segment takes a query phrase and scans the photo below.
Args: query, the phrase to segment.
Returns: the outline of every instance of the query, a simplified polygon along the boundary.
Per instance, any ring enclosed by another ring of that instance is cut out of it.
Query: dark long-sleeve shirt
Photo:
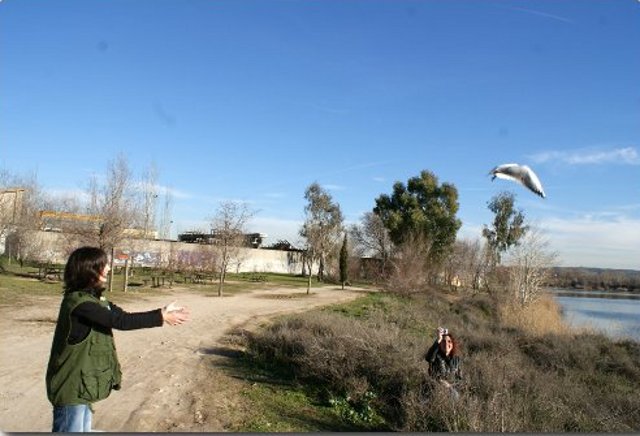
[[[429,364],[429,373],[437,379],[444,379],[451,382],[460,381],[462,377],[460,365],[460,358],[457,356],[446,356],[440,349],[439,344],[436,340],[434,343],[425,354],[424,358]]]
[[[89,333],[91,328],[107,334],[112,334],[112,329],[123,330],[130,330],[163,326],[163,320],[161,309],[158,309],[146,312],[128,313],[113,303],[109,303],[109,309],[96,303],[86,302],[77,306],[73,311],[71,315],[72,322],[71,329],[68,339],[68,344],[75,344],[81,342]]]

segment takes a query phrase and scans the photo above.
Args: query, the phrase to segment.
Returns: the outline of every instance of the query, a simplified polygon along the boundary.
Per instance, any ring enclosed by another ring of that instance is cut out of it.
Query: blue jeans
[[[55,406],[53,410],[53,425],[52,432],[91,432],[91,427],[92,413],[89,405],[80,404],[80,405]]]

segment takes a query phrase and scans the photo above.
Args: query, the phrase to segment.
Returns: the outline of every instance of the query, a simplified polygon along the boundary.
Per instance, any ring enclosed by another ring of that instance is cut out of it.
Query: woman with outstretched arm
[[[108,256],[102,249],[95,247],[83,247],[75,250],[70,256],[64,269],[64,292],[54,335],[46,376],[47,397],[53,406],[53,432],[91,432],[92,404],[108,397],[112,390],[120,390],[121,370],[116,351],[112,330],[131,330],[181,324],[189,320],[189,311],[172,303],[163,308],[144,312],[128,313],[102,296],[109,271]]]

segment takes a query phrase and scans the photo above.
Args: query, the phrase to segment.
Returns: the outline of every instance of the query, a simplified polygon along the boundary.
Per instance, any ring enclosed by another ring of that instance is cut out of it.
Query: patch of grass
[[[37,277],[37,268],[28,267],[22,268],[16,267],[0,275],[0,305],[5,306],[10,306],[18,304],[22,304],[35,298],[50,297],[57,300],[62,298],[63,290],[63,282],[56,280],[42,280]],[[162,292],[166,288],[153,288],[138,286],[130,287],[126,293],[122,291],[123,285],[123,281],[122,277],[115,276],[113,288],[112,292],[105,291],[107,298],[117,304],[133,301],[143,298],[151,293]]]
[[[350,431],[363,430],[360,427],[344,422],[336,408],[320,404],[310,396],[305,393],[302,388],[293,386],[261,384],[255,384],[251,385],[243,390],[242,395],[252,404],[251,413],[234,431],[245,432],[316,432],[339,431]]]
[[[399,298],[389,296],[389,294],[377,293],[371,293],[347,303],[330,306],[320,310],[340,314],[347,317],[368,319],[373,312],[380,311],[385,312],[391,298]]]
[[[239,274],[228,274],[228,278],[231,280],[246,282],[258,282],[261,288],[264,288],[266,284],[269,287],[280,287],[307,288],[308,278],[300,275],[273,273],[241,273]],[[311,279],[311,288],[324,286],[328,283],[319,282],[314,278]],[[256,280],[257,276],[260,280]]]
[[[370,424],[358,425],[344,420],[338,408],[330,404],[324,390],[310,389],[300,384],[287,373],[281,373],[273,362],[257,362],[251,359],[241,349],[242,337],[249,332],[242,330],[229,332],[225,339],[227,347],[217,353],[228,357],[218,363],[218,367],[235,379],[244,381],[244,387],[238,391],[244,400],[237,408],[241,411],[241,418],[234,419],[234,423],[228,430],[234,432],[295,432],[360,431],[372,428]]]
[[[62,286],[60,282],[56,282],[42,281],[36,278],[27,278],[20,276],[16,276],[12,274],[2,274],[0,277],[0,305],[13,305],[22,301],[36,297],[54,297],[62,295]]]

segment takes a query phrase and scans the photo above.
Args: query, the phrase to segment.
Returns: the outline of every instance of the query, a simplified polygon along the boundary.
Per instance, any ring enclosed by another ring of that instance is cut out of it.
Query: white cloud
[[[327,190],[332,191],[342,191],[346,189],[344,186],[331,184],[323,184],[322,187]]]
[[[574,219],[556,218],[547,218],[541,221],[541,226],[549,235],[552,248],[557,250],[565,266],[581,266],[617,268],[640,269],[640,219],[627,217],[619,215],[599,214],[593,214]]]
[[[515,7],[508,7],[508,9],[519,11],[532,15],[536,15],[542,17],[564,22],[567,23],[573,24],[573,21],[558,15],[548,13],[537,10],[527,8]]]
[[[386,180],[386,178],[382,177],[373,177],[373,180],[377,182],[385,182]]]
[[[548,151],[529,156],[535,163],[556,162],[560,162],[572,165],[592,165],[612,163],[613,164],[619,164],[636,165],[640,164],[640,155],[634,147],[626,147],[609,150],[591,148],[568,151]]]
[[[541,229],[544,235],[549,238],[550,249],[558,253],[558,266],[575,266],[632,269],[640,270],[640,219],[619,214],[602,212],[587,214],[577,218],[570,218],[550,217],[542,219],[532,224]],[[481,238],[482,225],[470,223],[464,223],[458,235],[458,239],[467,238],[472,239]]]

